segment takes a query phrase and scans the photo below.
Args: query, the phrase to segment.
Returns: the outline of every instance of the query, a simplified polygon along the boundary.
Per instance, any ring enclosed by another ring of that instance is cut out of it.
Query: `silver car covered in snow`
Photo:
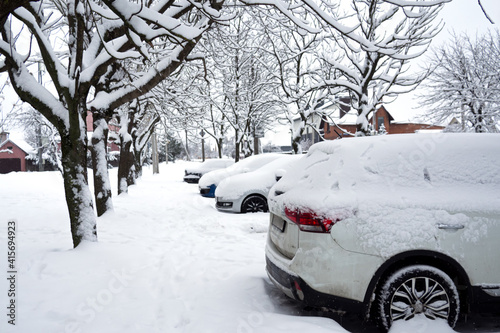
[[[250,156],[226,168],[218,170],[215,170],[206,174],[200,178],[199,185],[200,194],[205,197],[215,197],[215,190],[219,183],[225,178],[239,174],[250,172],[255,170],[266,164],[283,156],[284,154],[270,153],[256,155]]]
[[[238,213],[259,212],[268,212],[267,197],[270,189],[276,182],[276,175],[277,171],[284,173],[291,164],[301,158],[301,155],[282,155],[284,156],[261,167],[254,171],[229,177],[220,182],[215,191],[216,203],[216,208],[221,211]]]

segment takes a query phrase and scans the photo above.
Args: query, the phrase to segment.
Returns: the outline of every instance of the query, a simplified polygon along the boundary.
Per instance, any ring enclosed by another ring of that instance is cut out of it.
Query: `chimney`
[[[9,132],[2,131],[0,134],[0,144],[1,144],[9,139]]]

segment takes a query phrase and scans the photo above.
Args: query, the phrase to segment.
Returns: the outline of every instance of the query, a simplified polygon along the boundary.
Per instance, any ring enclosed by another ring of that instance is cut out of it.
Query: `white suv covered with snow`
[[[409,319],[416,315],[447,320],[454,327],[460,313],[471,311],[500,312],[500,135],[494,134],[409,134],[345,139],[320,143],[313,146],[306,157],[297,162],[269,192],[270,227],[266,249],[267,271],[272,281],[288,296],[312,306],[358,312],[376,319],[387,330],[395,320]]]

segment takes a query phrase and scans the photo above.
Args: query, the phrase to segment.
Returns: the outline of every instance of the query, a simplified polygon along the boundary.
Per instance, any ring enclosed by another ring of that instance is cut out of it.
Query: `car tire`
[[[267,200],[263,197],[259,195],[251,195],[244,199],[241,208],[241,213],[260,212],[267,212],[268,210]]]
[[[377,315],[377,320],[381,328],[388,331],[393,322],[397,320],[408,320],[419,314],[422,314],[431,319],[441,318],[447,321],[450,327],[454,327],[458,318],[460,310],[460,302],[458,292],[456,286],[447,274],[440,270],[434,267],[425,265],[415,265],[406,267],[395,272],[388,277],[383,284],[378,294]]]

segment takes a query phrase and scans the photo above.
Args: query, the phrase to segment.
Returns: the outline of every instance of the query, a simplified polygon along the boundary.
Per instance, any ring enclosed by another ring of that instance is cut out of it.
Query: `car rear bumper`
[[[342,311],[362,315],[364,308],[364,304],[358,301],[323,293],[311,288],[303,279],[298,276],[286,271],[273,262],[270,255],[266,252],[266,270],[269,277],[273,284],[277,287],[289,297],[306,305],[314,307],[323,307],[338,311]]]

